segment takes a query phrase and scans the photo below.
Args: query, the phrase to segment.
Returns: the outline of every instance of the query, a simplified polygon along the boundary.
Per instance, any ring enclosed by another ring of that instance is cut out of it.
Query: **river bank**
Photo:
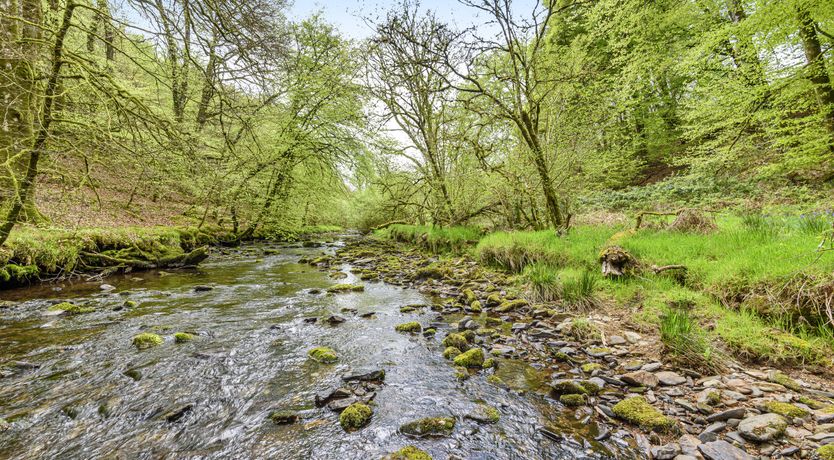
[[[476,367],[492,384],[512,390],[513,385],[493,376],[492,364],[501,369],[502,360],[522,360],[539,370],[550,386],[550,402],[580,420],[600,422],[603,434],[627,429],[646,458],[696,458],[719,459],[764,457],[829,458],[828,443],[833,442],[834,396],[830,383],[811,368],[758,365],[726,357],[719,372],[705,372],[683,367],[666,355],[658,331],[648,332],[633,321],[628,308],[599,304],[584,312],[566,309],[563,302],[530,302],[520,297],[513,275],[487,268],[466,255],[438,256],[410,245],[379,239],[347,246],[336,257],[310,261],[321,267],[349,261],[363,280],[379,280],[415,289],[437,298],[432,308],[439,320],[448,321],[465,340],[453,334],[437,338],[457,350],[444,349],[450,367],[456,367],[459,378],[466,379],[473,373],[457,367],[453,356],[468,349],[479,349],[497,361]]]

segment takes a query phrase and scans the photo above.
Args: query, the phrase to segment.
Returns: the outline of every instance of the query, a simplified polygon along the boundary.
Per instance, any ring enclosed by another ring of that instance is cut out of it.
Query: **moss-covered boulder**
[[[455,365],[467,368],[480,368],[483,366],[485,359],[483,351],[479,348],[473,348],[455,357],[453,361]]]
[[[586,363],[581,366],[581,370],[586,373],[591,373],[596,370],[602,369],[603,367],[601,364],[597,363]]]
[[[498,366],[497,361],[493,358],[489,358],[485,359],[482,366],[484,369],[497,368]]]
[[[504,302],[496,308],[496,312],[504,313],[511,312],[521,308],[525,307],[529,304],[526,300],[522,299],[518,299],[514,300],[510,300]]]
[[[485,304],[488,307],[494,307],[498,306],[502,303],[502,299],[498,293],[491,293],[487,298]]]
[[[599,392],[600,390],[599,386],[590,381],[584,380],[563,379],[553,380],[550,385],[554,394],[557,395],[576,394],[583,395],[593,395]]]
[[[480,302],[476,300],[475,299],[469,306],[467,310],[473,313],[481,313],[482,311],[482,306]]]
[[[428,417],[409,422],[401,426],[399,431],[407,436],[420,437],[447,437],[451,435],[454,429],[456,422],[454,418],[448,417]]]
[[[764,409],[768,412],[773,413],[792,418],[801,418],[809,415],[809,412],[804,409],[793,404],[776,401],[768,401],[763,404]]]
[[[332,293],[359,292],[364,292],[364,286],[362,285],[348,284],[337,284],[332,286],[327,289],[327,292]]]
[[[382,460],[433,460],[431,456],[426,452],[414,446],[409,445],[395,452],[384,457]]]
[[[635,396],[623,400],[614,405],[612,409],[616,416],[626,421],[639,426],[644,429],[662,432],[668,431],[675,426],[675,422],[664,415],[650,404],[641,396]]]
[[[175,342],[178,343],[186,343],[192,341],[195,337],[194,335],[189,333],[183,332],[178,332],[174,334]]]
[[[451,333],[446,336],[442,342],[445,347],[453,347],[458,349],[462,351],[468,350],[469,346],[469,342],[464,335],[457,333]]]
[[[576,407],[584,405],[586,402],[586,396],[581,394],[564,394],[560,396],[559,401],[564,405],[570,407]]]
[[[461,296],[461,300],[465,305],[469,305],[476,301],[477,301],[477,297],[472,290],[467,288],[462,291]]]
[[[443,357],[450,360],[453,359],[462,353],[461,350],[455,347],[448,347],[444,350],[443,355]]]
[[[85,307],[73,304],[69,302],[62,302],[48,308],[49,311],[53,311],[55,312],[60,311],[70,315],[75,315],[94,312],[96,308],[90,307]]]
[[[369,423],[373,413],[372,409],[365,404],[358,402],[350,405],[341,412],[339,419],[341,426],[347,431],[353,431],[361,428],[365,426]]]
[[[157,334],[151,333],[143,333],[133,336],[132,343],[137,349],[142,350],[154,347],[160,345],[164,344],[164,339]]]
[[[329,364],[335,363],[338,359],[338,357],[334,350],[328,347],[317,347],[312,349],[308,351],[308,356],[314,360],[320,363]]]
[[[422,331],[422,327],[420,323],[415,321],[404,323],[396,326],[395,329],[397,332],[406,333],[419,333]]]
[[[801,387],[798,382],[797,382],[787,375],[779,371],[772,371],[768,376],[768,378],[771,382],[779,384],[791,390],[796,391],[800,391]]]

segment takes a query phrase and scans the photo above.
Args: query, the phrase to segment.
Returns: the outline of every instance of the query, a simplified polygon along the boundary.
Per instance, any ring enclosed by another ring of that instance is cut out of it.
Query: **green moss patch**
[[[797,406],[789,403],[774,401],[766,401],[763,405],[767,412],[775,413],[784,416],[793,418],[798,417],[804,417],[808,415],[808,411]]]
[[[314,360],[320,363],[329,364],[335,363],[338,359],[338,357],[334,350],[328,347],[317,347],[312,349],[308,351],[308,356]]]
[[[373,413],[372,409],[368,406],[362,403],[357,402],[350,405],[342,411],[339,417],[340,425],[347,431],[353,431],[361,428],[365,426],[369,423]]]
[[[642,428],[661,432],[670,430],[675,424],[674,420],[667,417],[647,402],[642,396],[637,396],[624,399],[615,405],[612,409],[615,415],[620,418]]]
[[[183,332],[179,332],[174,334],[175,342],[178,343],[184,343],[192,341],[195,337],[194,335],[189,333]]]
[[[327,290],[327,292],[332,293],[359,292],[363,292],[365,288],[363,285],[347,284],[335,284],[337,285],[330,286]]]
[[[432,460],[432,457],[426,452],[414,446],[409,445],[395,452],[384,457],[383,460]]]
[[[67,302],[62,302],[48,308],[49,311],[62,311],[68,314],[73,315],[89,313],[94,312],[96,308],[90,307],[84,307]]]
[[[450,333],[443,340],[442,344],[447,347],[454,347],[458,349],[463,351],[468,349],[469,345],[468,341],[464,335],[456,333]]]
[[[446,359],[453,359],[462,353],[461,350],[455,347],[447,347],[444,351],[442,356]]]
[[[400,432],[408,436],[421,437],[447,437],[451,435],[454,429],[456,422],[454,418],[448,417],[428,417],[406,423],[400,427]]]
[[[142,333],[135,336],[132,341],[133,345],[138,349],[142,350],[154,347],[160,345],[164,344],[164,339],[160,336],[156,334],[150,333]]]
[[[422,331],[422,327],[419,322],[413,321],[414,322],[409,322],[397,325],[394,329],[398,332],[407,333],[418,333]]]
[[[467,368],[479,368],[483,366],[485,360],[483,351],[479,348],[474,348],[455,357],[453,361],[455,365]]]

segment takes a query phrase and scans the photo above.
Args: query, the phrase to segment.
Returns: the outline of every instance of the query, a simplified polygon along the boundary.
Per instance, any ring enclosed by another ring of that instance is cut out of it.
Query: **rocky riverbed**
[[[550,371],[531,358],[534,351],[514,340],[522,331],[503,321],[494,323],[496,338],[478,339],[473,325],[483,317],[453,311],[453,299],[442,300],[445,288],[453,298],[455,286],[437,281],[435,293],[402,286],[410,269],[403,266],[396,276],[371,276],[368,271],[388,248],[365,239],[343,248],[340,242],[287,245],[259,244],[216,250],[199,270],[149,271],[75,283],[54,283],[4,292],[0,317],[0,458],[21,459],[156,458],[407,459],[511,459],[638,458],[638,443],[627,427],[607,422],[588,405],[569,410],[550,395]],[[466,329],[458,340],[457,368],[443,356],[460,325]],[[423,264],[422,255],[401,253],[410,261]],[[375,256],[359,257],[363,247]],[[488,352],[505,346],[499,357]],[[583,396],[581,401],[592,401],[601,396]]]
[[[505,274],[494,272],[465,257],[442,261],[419,250],[388,241],[360,240],[343,247],[334,255],[324,254],[304,260],[339,277],[337,268],[349,263],[352,272],[366,282],[380,281],[418,290],[433,298],[431,305],[406,307],[406,311],[423,308],[433,311],[431,322],[407,327],[418,330],[442,344],[439,350],[461,381],[476,376],[507,391],[523,393],[524,389],[501,378],[509,375],[501,369],[515,362],[527,363],[547,384],[546,402],[564,414],[566,419],[597,425],[595,439],[611,445],[631,444],[643,458],[725,460],[755,458],[834,458],[834,411],[832,385],[822,376],[800,371],[770,368],[729,360],[724,371],[714,376],[672,365],[663,359],[655,331],[634,329],[616,306],[579,313],[564,310],[557,304],[533,304],[518,296]],[[466,353],[477,354],[474,362],[459,359]],[[448,323],[452,330],[441,334],[439,326]],[[555,438],[563,435],[557,428],[547,434]]]

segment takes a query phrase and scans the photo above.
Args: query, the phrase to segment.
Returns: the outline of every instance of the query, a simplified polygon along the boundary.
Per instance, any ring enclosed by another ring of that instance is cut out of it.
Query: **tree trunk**
[[[205,80],[202,90],[196,118],[198,130],[202,130],[208,119],[208,108],[212,98],[215,93],[215,82],[217,61],[217,57],[214,39],[210,48],[208,64],[206,65]]]
[[[56,90],[59,86],[61,69],[63,65],[63,51],[64,41],[71,25],[74,11],[77,5],[71,0],[66,5],[61,24],[56,34],[52,52],[52,65],[45,91],[42,105],[40,125],[29,154],[29,159],[26,174],[18,190],[17,197],[14,201],[0,230],[0,245],[4,244],[23,210],[26,203],[30,202],[34,190],[38,168],[38,163],[50,133],[50,129],[53,119],[52,114]]]
[[[829,135],[828,148],[830,153],[834,155],[834,91],[826,67],[818,35],[816,29],[816,25],[807,10],[799,9],[798,16],[800,27],[800,34],[806,59],[808,64],[809,78],[813,84],[825,127]]]

